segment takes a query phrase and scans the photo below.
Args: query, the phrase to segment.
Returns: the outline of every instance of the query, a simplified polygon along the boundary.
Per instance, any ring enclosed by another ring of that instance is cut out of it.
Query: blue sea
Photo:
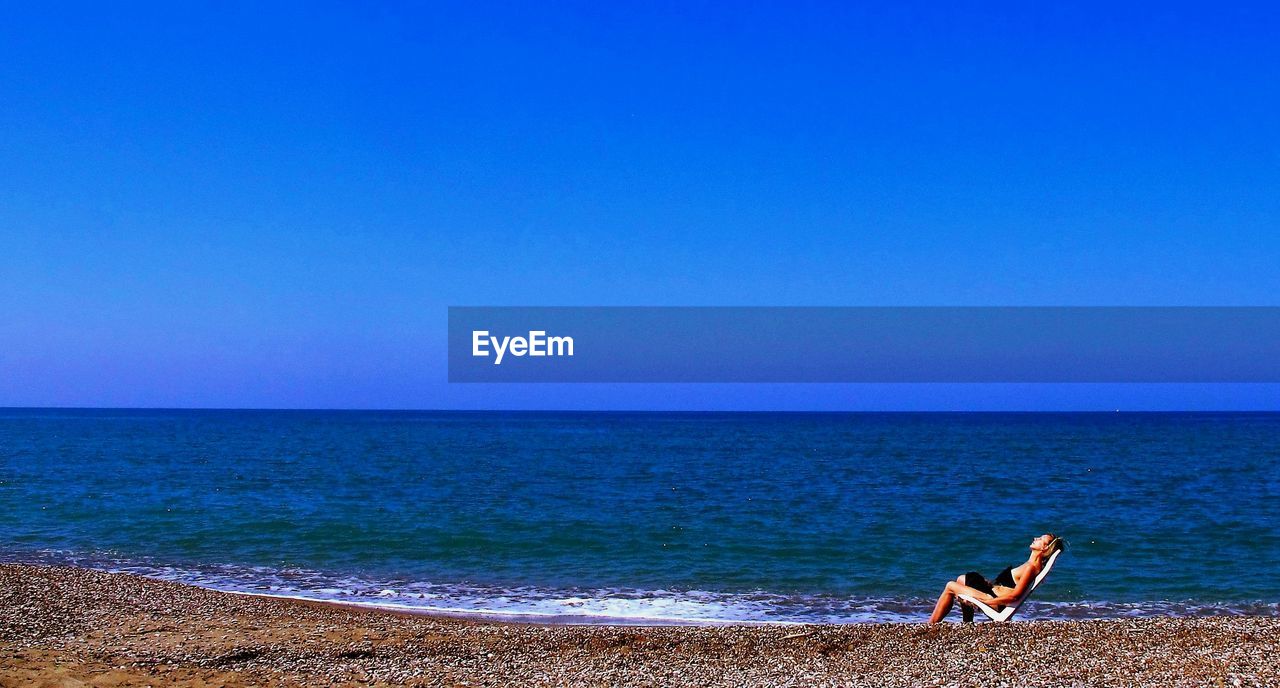
[[[0,560],[74,564],[238,591],[497,618],[593,623],[844,622],[924,620],[944,582],[972,569],[989,575],[1025,559],[1031,538],[1049,530],[1068,539],[1068,550],[1019,616],[1038,619],[1217,614],[1280,614],[1280,414],[1240,413],[884,413],[654,413],[53,410],[0,409]]]

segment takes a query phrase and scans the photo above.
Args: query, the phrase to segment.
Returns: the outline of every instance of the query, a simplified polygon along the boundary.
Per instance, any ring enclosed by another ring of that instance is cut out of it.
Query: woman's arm
[[[1034,581],[1036,576],[1040,573],[1040,569],[1028,563],[1027,568],[1023,575],[1011,592],[993,597],[986,603],[992,606],[1004,606],[1022,597],[1026,591],[1030,588]]]

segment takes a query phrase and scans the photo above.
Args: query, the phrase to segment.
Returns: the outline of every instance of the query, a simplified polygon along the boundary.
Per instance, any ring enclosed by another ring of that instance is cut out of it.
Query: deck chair
[[[993,621],[1002,622],[1009,619],[1048,575],[1056,560],[1063,550],[1058,548],[1049,558],[1041,572],[1037,575],[1031,586],[1027,589],[1023,595],[999,611],[974,597],[966,594],[956,595],[963,601],[977,608]]]

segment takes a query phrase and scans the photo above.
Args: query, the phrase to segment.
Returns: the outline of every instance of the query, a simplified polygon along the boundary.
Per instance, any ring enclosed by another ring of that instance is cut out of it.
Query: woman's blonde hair
[[[1051,538],[1047,547],[1043,550],[1042,557],[1044,561],[1045,561],[1057,551],[1065,550],[1066,541],[1052,533],[1045,533]]]

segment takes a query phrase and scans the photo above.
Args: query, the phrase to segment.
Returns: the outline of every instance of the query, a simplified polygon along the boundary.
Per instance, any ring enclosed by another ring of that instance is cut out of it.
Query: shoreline
[[[653,627],[781,626],[785,627],[810,626],[815,624],[792,621],[706,620],[671,617],[618,617],[562,614],[558,615],[529,612],[523,613],[512,613],[490,610],[447,610],[389,603],[319,599],[298,595],[219,589],[184,583],[175,582],[179,585],[186,585],[224,594],[290,601],[369,611],[433,618],[464,620],[480,622],[541,626],[613,626],[642,628]],[[138,575],[148,580],[160,580]],[[137,575],[122,573],[119,575]]]
[[[513,592],[519,602],[513,604],[503,589],[455,588],[440,583],[443,594],[430,590],[419,592],[404,580],[337,582],[322,590],[276,586],[282,582],[268,577],[255,584],[242,576],[220,578],[197,569],[184,569],[73,556],[64,557],[46,552],[23,552],[0,555],[0,563],[44,567],[67,567],[127,575],[197,587],[223,593],[341,605],[392,612],[496,622],[559,625],[690,626],[790,626],[898,623],[914,624],[928,618],[936,599],[921,597],[901,598],[879,597],[848,598],[845,610],[809,616],[801,593],[799,601],[763,590],[723,592],[702,590],[678,591],[616,588],[596,589],[534,590],[536,596],[520,600],[525,591]],[[1190,599],[1113,601],[1105,600],[1046,601],[1033,598],[1015,621],[1038,620],[1047,621],[1118,620],[1131,618],[1269,616],[1280,618],[1280,603],[1254,599],[1211,601]],[[614,601],[688,605],[682,612],[657,613],[642,606],[631,609],[607,609]],[[455,591],[459,596],[450,604],[437,605],[421,601],[425,598],[448,600]],[[775,599],[795,606],[767,608]],[[592,603],[606,607],[591,612]],[[350,590],[336,590],[336,586],[351,586]],[[691,608],[705,604],[707,609]]]
[[[1266,685],[1280,682],[1280,666],[1270,659],[1280,653],[1280,619],[1273,617],[1205,617],[1070,621],[1025,621],[1017,624],[683,625],[568,625],[479,619],[247,593],[235,594],[121,573],[23,564],[0,564],[0,686],[91,684],[97,686],[158,685],[577,685],[950,685],[954,684],[1089,685]]]

